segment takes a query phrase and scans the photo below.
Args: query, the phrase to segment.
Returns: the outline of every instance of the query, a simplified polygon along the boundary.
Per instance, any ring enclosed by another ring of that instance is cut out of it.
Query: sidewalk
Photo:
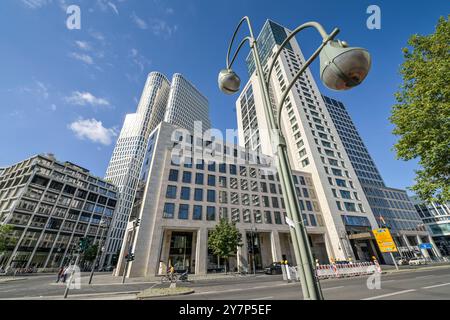
[[[430,263],[425,265],[417,266],[411,266],[407,265],[403,266],[399,266],[399,270],[396,270],[395,266],[391,265],[383,265],[381,266],[383,274],[384,273],[393,273],[412,272],[419,271],[436,269],[445,268],[450,268],[450,263],[448,262],[444,262],[440,263]]]

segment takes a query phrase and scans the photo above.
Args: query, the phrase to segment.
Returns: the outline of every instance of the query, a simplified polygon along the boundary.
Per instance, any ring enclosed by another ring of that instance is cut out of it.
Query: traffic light
[[[140,224],[141,220],[142,219],[138,218],[134,221],[134,227],[138,227]]]
[[[89,245],[89,241],[88,238],[80,238],[79,241],[78,248],[80,252],[85,252]]]
[[[129,262],[134,261],[135,257],[134,253],[128,253],[130,254],[126,254],[125,259]]]

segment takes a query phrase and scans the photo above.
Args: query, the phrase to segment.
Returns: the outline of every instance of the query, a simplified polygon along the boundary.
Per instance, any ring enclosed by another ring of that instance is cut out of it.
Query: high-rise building
[[[243,246],[238,249],[237,255],[229,259],[227,270],[260,270],[276,261],[284,260],[295,261],[288,225],[285,220],[285,205],[278,176],[274,170],[272,158],[223,141],[206,136],[196,136],[176,126],[163,122],[150,135],[146,159],[142,170],[140,187],[135,202],[132,218],[140,218],[140,225],[134,229],[133,222],[129,222],[123,244],[116,275],[122,275],[125,266],[124,259],[131,246],[135,259],[128,266],[127,277],[145,277],[165,273],[169,264],[174,266],[177,271],[188,271],[199,275],[224,269],[224,261],[208,250],[208,235],[222,218],[234,223],[242,234]],[[302,218],[306,226],[315,259],[322,263],[328,263],[333,254],[332,247],[326,233],[324,218],[311,174],[294,170],[293,177],[300,205],[303,210]],[[194,149],[200,149],[204,152],[195,157]],[[203,156],[214,153],[212,159]]]
[[[0,223],[13,226],[12,244],[4,254],[0,255],[0,267],[24,268],[33,267],[44,271],[58,268],[68,263],[73,256],[81,238],[88,238],[91,244],[104,243],[107,235],[100,230],[113,219],[117,200],[117,191],[116,187],[102,179],[94,176],[86,169],[70,162],[58,162],[53,155],[37,155],[4,169],[0,179]],[[106,223],[102,226],[101,219]],[[106,236],[101,239],[102,233]]]
[[[429,230],[437,248],[440,250],[443,255],[450,256],[450,202],[444,203],[443,204],[435,202],[429,203],[422,201],[417,197],[411,197],[411,200],[414,204],[415,208],[422,220]]]
[[[439,252],[435,250],[419,250],[418,245],[421,243],[427,243],[433,241],[426,229],[420,217],[417,213],[405,190],[391,188],[386,186],[356,127],[353,122],[343,103],[329,97],[323,96],[325,104],[351,162],[357,176],[362,186],[372,211],[380,226],[385,226],[389,228],[395,240],[401,255],[408,256],[420,255],[421,253],[426,257],[433,256],[439,256]]]
[[[108,238],[107,252],[112,256],[120,250],[124,234],[133,205],[139,181],[139,177],[146,153],[150,133],[164,120],[189,130],[194,129],[194,121],[201,121],[203,130],[210,129],[210,122],[208,112],[208,101],[195,87],[180,74],[175,74],[171,83],[163,74],[156,72],[151,72],[148,76],[136,113],[127,115],[106,173],[106,178],[118,187],[120,194],[118,205],[118,211]],[[106,264],[112,264],[110,259]]]
[[[209,115],[209,106],[207,98],[202,95],[193,85],[180,74],[176,73],[172,78],[171,89],[167,105],[167,109],[165,114],[164,121],[186,129],[192,132],[194,131],[194,124],[197,120],[201,122],[203,130],[208,130],[211,126]]]
[[[166,77],[160,73],[156,72],[152,72],[148,76],[141,98],[138,105],[137,112],[126,116],[125,120],[110,161],[105,177],[109,181],[117,186],[119,191],[119,198],[117,206],[117,213],[114,218],[108,236],[108,241],[106,246],[106,250],[110,257],[116,254],[120,249],[125,230],[133,203],[148,139],[150,132],[163,120],[166,110],[167,101],[170,91],[170,84]],[[106,263],[111,265],[111,258]]]

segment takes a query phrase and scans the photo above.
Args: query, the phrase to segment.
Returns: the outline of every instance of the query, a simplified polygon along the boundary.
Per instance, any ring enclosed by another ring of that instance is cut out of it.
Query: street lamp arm
[[[247,40],[251,46],[252,40],[252,38],[248,37],[250,36],[246,36],[241,42],[235,52],[234,55],[229,63],[229,65],[227,65],[227,69],[230,69],[232,66],[236,58],[242,47],[245,43]],[[229,57],[227,57],[227,60],[229,60]]]
[[[330,35],[326,33],[323,27],[319,23],[315,22],[306,22],[298,27],[283,41],[275,55],[270,66],[267,78],[267,85],[269,85],[270,77],[274,67],[276,60],[281,53],[283,49],[289,41],[293,38],[301,31],[307,28],[313,27],[319,32],[323,39],[323,45],[324,45],[331,40],[339,33],[339,29],[335,28]]]
[[[250,45],[254,45],[253,44],[254,39],[253,30],[251,26],[250,20],[248,16],[244,16],[240,21],[237,26],[234,32],[228,48],[226,63],[227,69],[230,69],[234,61],[236,56],[243,44],[246,40],[249,40]],[[230,64],[230,56],[232,47],[237,34],[240,29],[240,28],[244,22],[248,22],[247,23],[249,29],[250,37],[247,37],[242,41],[233,57],[233,58]]]

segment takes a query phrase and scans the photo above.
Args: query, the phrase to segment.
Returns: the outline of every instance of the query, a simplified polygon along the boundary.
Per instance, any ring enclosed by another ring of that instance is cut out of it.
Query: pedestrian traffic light
[[[128,254],[126,254],[125,259],[129,262],[134,261],[135,257],[136,256],[132,253]]]

